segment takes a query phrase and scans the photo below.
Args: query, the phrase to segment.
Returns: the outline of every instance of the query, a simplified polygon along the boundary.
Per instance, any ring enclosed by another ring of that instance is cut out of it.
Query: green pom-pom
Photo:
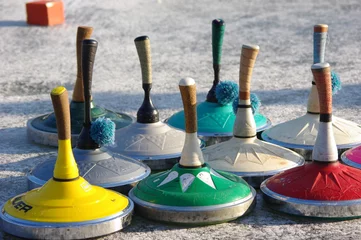
[[[341,88],[341,81],[337,73],[333,71],[331,71],[331,75],[332,87],[332,94],[336,94],[339,90],[341,90],[342,86]]]
[[[216,87],[216,92],[215,90],[217,100],[219,104],[224,105],[226,105],[233,102],[232,101],[238,96],[238,85],[235,83],[231,81],[221,81]]]
[[[115,140],[115,123],[108,118],[101,117],[99,118],[98,118],[92,123],[90,131],[90,135],[91,137],[95,142],[101,146],[106,146],[113,145]]]
[[[259,109],[261,105],[261,102],[257,95],[253,93],[250,94],[250,99],[251,103],[252,113],[254,114],[258,113]],[[234,114],[238,113],[237,112],[239,100],[238,97],[238,95],[236,99],[235,98],[232,105]]]

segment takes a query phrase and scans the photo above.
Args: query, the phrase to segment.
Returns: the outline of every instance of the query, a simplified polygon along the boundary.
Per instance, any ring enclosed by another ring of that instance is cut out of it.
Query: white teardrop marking
[[[180,179],[181,187],[183,192],[186,192],[189,187],[193,182],[195,178],[192,174],[187,173],[182,175],[181,174]]]
[[[211,169],[210,172],[211,174],[219,178],[220,178],[224,179],[229,180],[227,179],[217,172],[215,170]]]
[[[216,188],[211,177],[210,173],[206,172],[201,172],[197,174],[197,178],[199,179],[206,184],[214,189],[216,189]]]
[[[156,187],[159,187],[173,180],[178,177],[178,172],[174,171],[170,172],[169,175]]]

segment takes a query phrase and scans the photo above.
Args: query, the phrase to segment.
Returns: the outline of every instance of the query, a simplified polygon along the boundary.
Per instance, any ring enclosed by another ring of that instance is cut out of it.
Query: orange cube
[[[63,2],[61,1],[41,0],[43,1],[38,1],[30,2],[26,3],[27,18],[27,22],[28,24],[48,26],[60,24],[64,23],[64,9]]]

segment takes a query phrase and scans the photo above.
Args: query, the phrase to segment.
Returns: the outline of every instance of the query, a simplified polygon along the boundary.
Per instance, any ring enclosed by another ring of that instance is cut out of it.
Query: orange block
[[[65,18],[64,15],[64,9],[63,2],[61,1],[55,1],[44,0],[40,1],[30,2],[26,3],[27,18],[27,22],[28,24],[48,26],[60,24],[64,23]]]

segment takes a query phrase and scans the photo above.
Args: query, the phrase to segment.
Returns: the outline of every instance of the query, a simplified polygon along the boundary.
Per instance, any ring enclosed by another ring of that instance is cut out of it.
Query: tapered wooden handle
[[[318,92],[319,98],[320,110],[320,114],[331,114],[332,112],[332,95],[331,76],[330,65],[327,63],[319,63],[312,65],[311,69],[315,80]]]
[[[239,99],[242,100],[246,100],[250,99],[250,86],[252,75],[253,69],[259,50],[259,46],[255,45],[243,45],[242,47],[240,63],[239,85],[240,90],[239,95]]]
[[[88,39],[90,38],[93,31],[92,27],[83,26],[79,26],[77,32],[76,43],[77,63],[77,76],[72,97],[72,100],[76,102],[83,102],[85,101],[83,93],[83,84],[81,66],[82,62],[81,61],[82,47],[82,43],[84,39]]]
[[[221,63],[222,50],[223,40],[225,29],[225,22],[221,19],[216,19],[212,21],[212,44],[213,64],[216,65],[220,65]]]
[[[314,57],[314,63],[319,63],[324,62],[325,50],[326,46],[327,38],[328,25],[324,24],[318,24],[314,26],[314,53],[313,51]]]
[[[88,125],[90,125],[91,121],[91,108],[90,104],[91,100],[91,96],[92,90],[91,92],[92,80],[93,68],[95,59],[96,51],[97,51],[98,43],[96,40],[90,39],[84,39],[82,45],[82,52],[81,56],[82,58],[82,62],[81,66],[82,68],[84,95],[85,105],[85,119],[84,123]]]
[[[68,93],[65,87],[61,86],[54,88],[51,93],[51,97],[54,110],[56,119],[56,122],[58,134],[58,139],[61,140],[66,140],[71,138],[70,112],[68,96]]]
[[[142,80],[143,84],[151,84],[152,82],[152,75],[151,56],[150,41],[148,36],[140,36],[134,40],[138,54],[138,55],[140,62],[142,74]]]
[[[197,131],[197,121],[196,102],[197,104],[196,95],[196,88],[195,81],[191,78],[187,78],[180,80],[179,85],[179,86],[182,98],[183,106],[184,106],[185,122],[185,129],[186,133],[196,133]]]

